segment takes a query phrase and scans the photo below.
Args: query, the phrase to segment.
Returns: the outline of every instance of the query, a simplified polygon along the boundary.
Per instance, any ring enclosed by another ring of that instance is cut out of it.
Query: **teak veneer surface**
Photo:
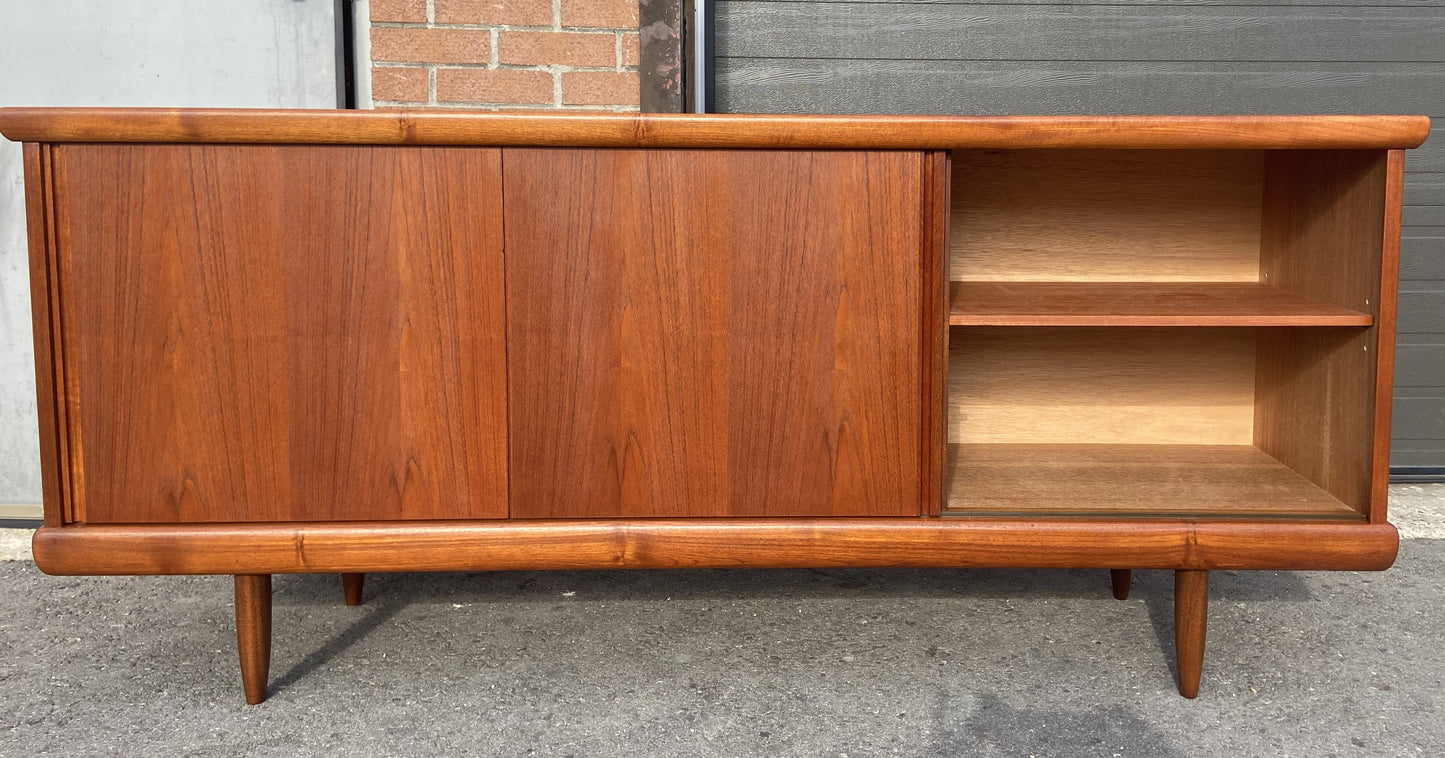
[[[994,516],[1139,516],[1294,518],[1362,520],[1361,514],[1259,449],[1249,445],[951,444],[950,499],[945,513]]]
[[[446,145],[694,148],[883,149],[1022,148],[1164,148],[1189,149],[1410,148],[1420,146],[1430,131],[1427,117],[1383,115],[1317,116],[842,116],[678,114],[575,114],[538,112],[519,114],[413,111],[364,112],[348,111],[173,109],[0,108],[0,133],[12,140],[34,142],[131,142]]]
[[[1362,522],[1136,520],[1021,518],[829,518],[813,519],[645,519],[310,523],[304,524],[131,525],[46,527],[37,531],[33,549],[38,567],[50,574],[196,574],[664,568],[984,567],[1329,570],[1381,570],[1393,563],[1400,541],[1393,525]]]
[[[908,152],[665,151],[508,149],[505,158],[511,513],[512,517],[914,515],[920,512],[921,432],[920,261],[925,159]]]
[[[506,515],[505,349],[501,328],[503,314],[500,151],[490,149],[144,145],[61,145],[50,148],[57,215],[49,273],[58,295],[71,518],[92,523],[502,517]]]
[[[950,324],[996,326],[1369,326],[1374,322],[1371,315],[1262,283],[1205,282],[1197,283],[1140,282],[952,282]]]

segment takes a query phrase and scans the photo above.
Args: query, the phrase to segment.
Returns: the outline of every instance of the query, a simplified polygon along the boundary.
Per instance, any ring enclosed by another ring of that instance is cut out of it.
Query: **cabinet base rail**
[[[1389,523],[1173,521],[1038,520],[1034,521],[908,518],[792,519],[450,521],[241,524],[73,525],[40,528],[32,540],[38,568],[53,575],[193,575],[637,568],[807,568],[856,567],[1346,570],[1382,570],[1394,563],[1400,538]]]

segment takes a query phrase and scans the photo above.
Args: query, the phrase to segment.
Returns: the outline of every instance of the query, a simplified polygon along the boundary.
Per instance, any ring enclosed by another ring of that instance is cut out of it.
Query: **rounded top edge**
[[[439,110],[338,111],[328,110],[47,108],[0,108],[0,134],[19,142],[234,143],[501,146],[850,149],[1067,148],[1407,149],[1419,146],[1430,133],[1429,117],[1390,115],[1260,115],[1159,116],[1155,115],[1055,116],[683,114],[590,113],[542,111],[500,113]]]

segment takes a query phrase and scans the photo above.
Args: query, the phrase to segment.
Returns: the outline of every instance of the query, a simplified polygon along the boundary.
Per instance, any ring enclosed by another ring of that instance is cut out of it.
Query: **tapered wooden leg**
[[[366,575],[362,573],[342,573],[341,577],[346,606],[356,606],[362,603],[364,579]]]
[[[252,705],[261,703],[265,698],[268,678],[271,646],[271,620],[272,600],[270,575],[235,575],[235,604],[238,650],[243,686],[247,703]]]
[[[1132,571],[1128,569],[1112,569],[1111,573],[1112,589],[1114,598],[1118,600],[1127,600],[1130,590]]]
[[[1208,571],[1198,570],[1178,570],[1175,577],[1175,629],[1177,662],[1180,694],[1187,698],[1197,697],[1201,675],[1205,644],[1208,597]]]

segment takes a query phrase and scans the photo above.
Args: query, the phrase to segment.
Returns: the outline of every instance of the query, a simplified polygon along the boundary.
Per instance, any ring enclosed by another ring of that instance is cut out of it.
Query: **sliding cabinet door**
[[[518,149],[504,151],[505,223],[511,509],[513,517],[560,517],[909,515],[920,513],[921,264],[924,155],[904,152],[671,151]]]
[[[43,148],[55,227],[46,234],[57,387],[58,471],[67,520],[97,522],[210,522],[506,517],[505,358],[502,297],[500,155],[496,149],[215,145],[64,145]]]

